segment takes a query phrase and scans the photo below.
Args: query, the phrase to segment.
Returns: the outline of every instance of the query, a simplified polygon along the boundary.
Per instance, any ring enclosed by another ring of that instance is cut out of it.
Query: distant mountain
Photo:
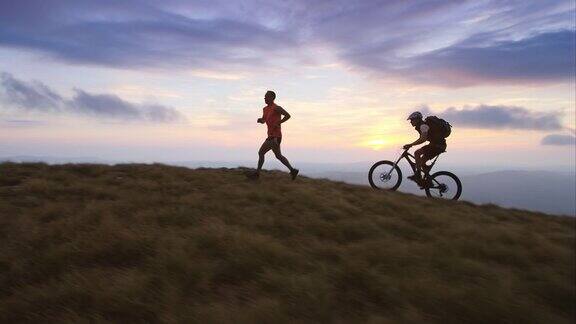
[[[506,207],[525,209],[553,214],[576,215],[576,175],[567,173],[558,173],[546,171],[499,171],[474,175],[459,175],[463,185],[463,193],[461,199],[477,203],[491,203]],[[322,178],[354,184],[368,185],[367,172],[351,172],[331,171],[329,172],[318,172],[306,173],[311,177]],[[399,191],[417,194],[424,194],[413,183],[404,178]],[[403,170],[404,175],[409,174],[407,170]]]
[[[464,189],[463,199],[479,203],[493,203],[505,207],[512,207],[546,212],[556,214],[576,215],[576,180],[574,175],[542,171],[502,171],[470,176],[463,176]]]
[[[97,157],[64,157],[42,156],[19,155],[19,156],[0,157],[0,162],[42,162],[50,164],[80,163],[90,163],[111,164],[112,162],[101,159]]]

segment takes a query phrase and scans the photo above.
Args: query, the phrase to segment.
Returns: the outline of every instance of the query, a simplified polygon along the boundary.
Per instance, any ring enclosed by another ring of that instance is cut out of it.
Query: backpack
[[[432,138],[440,139],[444,139],[448,137],[451,133],[451,125],[446,121],[436,116],[430,116],[425,119],[425,123],[430,127],[430,134]]]

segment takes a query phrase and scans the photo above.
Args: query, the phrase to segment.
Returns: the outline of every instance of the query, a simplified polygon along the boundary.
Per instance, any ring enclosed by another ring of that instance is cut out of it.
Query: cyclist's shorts
[[[420,149],[425,160],[426,161],[433,159],[433,158],[442,153],[446,151],[446,145],[428,144]]]

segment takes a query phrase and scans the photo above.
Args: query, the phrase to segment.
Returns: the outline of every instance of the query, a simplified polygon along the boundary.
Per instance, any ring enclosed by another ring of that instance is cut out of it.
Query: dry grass
[[[191,169],[154,165],[68,165],[22,164],[0,163],[0,322],[117,323],[151,322],[176,323],[513,323],[570,323],[575,317],[575,220],[490,206],[434,201],[400,193],[378,192],[362,187],[304,178],[292,183],[286,173],[267,172],[258,183],[247,181],[240,170]]]

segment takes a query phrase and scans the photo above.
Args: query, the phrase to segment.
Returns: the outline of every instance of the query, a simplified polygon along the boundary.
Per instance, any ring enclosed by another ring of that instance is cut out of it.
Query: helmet
[[[408,118],[407,120],[418,119],[422,119],[423,117],[423,115],[418,111],[411,113]]]

